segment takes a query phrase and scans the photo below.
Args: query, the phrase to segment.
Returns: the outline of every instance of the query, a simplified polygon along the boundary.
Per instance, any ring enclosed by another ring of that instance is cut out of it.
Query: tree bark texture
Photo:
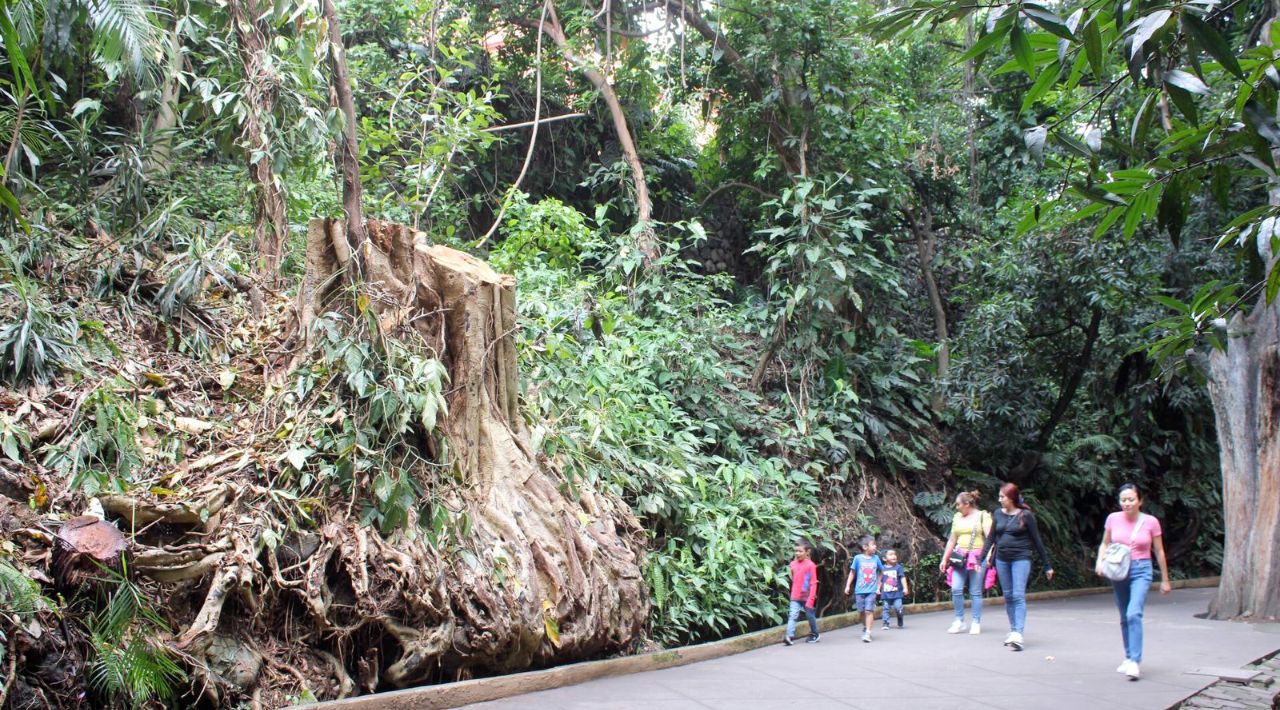
[[[328,50],[332,84],[337,100],[338,107],[344,117],[344,134],[339,150],[343,189],[343,206],[349,231],[348,238],[352,248],[359,248],[367,239],[362,207],[362,187],[359,167],[355,108],[345,50],[333,0],[321,0],[322,12],[327,24],[329,45]]]
[[[933,269],[933,262],[936,251],[937,236],[933,226],[933,213],[926,204],[916,208],[907,210],[905,215],[917,245],[922,278],[929,300],[935,328],[935,336],[938,340],[937,369],[934,393],[931,399],[931,407],[935,413],[940,413],[945,406],[944,386],[949,376],[949,334],[947,313]]]
[[[274,172],[271,154],[271,140],[264,122],[273,114],[274,98],[270,88],[276,84],[267,60],[269,30],[259,19],[262,13],[257,0],[229,0],[228,9],[235,33],[239,55],[243,66],[245,111],[241,137],[246,154],[250,177],[255,189],[254,232],[258,255],[257,274],[262,283],[273,284],[278,278],[283,246],[288,232],[287,207],[280,179]]]
[[[398,656],[388,664],[381,680],[393,686],[410,686],[442,668],[501,673],[622,650],[638,636],[647,617],[649,604],[641,576],[642,532],[626,505],[580,483],[577,498],[562,492],[559,475],[533,448],[520,410],[515,340],[515,278],[494,272],[485,262],[443,246],[427,246],[425,236],[401,225],[370,221],[359,255],[364,277],[357,287],[369,293],[384,336],[413,336],[438,353],[449,373],[448,413],[439,425],[459,484],[449,493],[444,505],[471,517],[471,531],[456,554],[438,550],[421,541],[387,540],[364,528],[343,532],[334,555],[349,547],[381,556],[386,565],[362,565],[365,570],[384,570],[379,578],[352,576],[357,600],[383,611],[384,629],[399,642]],[[350,290],[316,284],[343,281],[340,264],[350,260],[346,226],[337,220],[312,220],[307,246],[310,314],[338,305],[333,296]],[[317,624],[334,624],[332,613],[317,607]]]
[[[1251,617],[1256,618],[1280,618],[1280,298],[1267,305],[1262,297],[1251,314],[1237,314],[1229,325],[1225,352],[1214,351],[1209,357],[1209,390],[1214,407],[1222,468],[1225,535],[1221,583],[1209,610],[1213,618]]]

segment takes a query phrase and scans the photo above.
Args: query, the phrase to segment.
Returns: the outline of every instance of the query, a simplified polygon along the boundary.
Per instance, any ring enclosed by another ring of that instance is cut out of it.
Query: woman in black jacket
[[[1031,555],[1033,545],[1045,568],[1046,578],[1051,581],[1054,573],[1040,536],[1034,515],[1023,500],[1017,485],[1008,482],[1000,488],[998,500],[1001,508],[994,513],[992,532],[985,543],[981,559],[986,560],[994,547],[995,565],[1005,600],[1005,606],[1011,629],[1003,644],[1017,651],[1023,650],[1023,633],[1026,615],[1025,595],[1031,567]]]

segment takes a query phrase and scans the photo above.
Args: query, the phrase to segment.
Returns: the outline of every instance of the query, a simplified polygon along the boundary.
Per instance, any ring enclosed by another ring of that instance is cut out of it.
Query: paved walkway
[[[878,620],[872,644],[861,643],[859,629],[848,628],[824,634],[819,644],[778,645],[702,663],[606,679],[468,706],[486,710],[672,710],[732,708],[736,710],[886,708],[897,710],[1052,710],[1166,709],[1217,679],[1188,672],[1203,668],[1238,668],[1280,648],[1280,624],[1253,624],[1207,621],[1193,616],[1206,610],[1213,589],[1184,589],[1165,596],[1153,592],[1146,608],[1146,644],[1141,681],[1131,682],[1113,670],[1123,657],[1117,611],[1109,594],[1029,603],[1025,651],[1016,653],[1000,645],[1008,628],[1004,606],[989,606],[982,636],[947,635],[950,612],[910,615],[903,630],[881,631]]]

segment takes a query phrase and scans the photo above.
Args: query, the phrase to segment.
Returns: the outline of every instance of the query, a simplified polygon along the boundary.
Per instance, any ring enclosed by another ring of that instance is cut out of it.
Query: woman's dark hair
[[[1001,486],[999,490],[1001,495],[1005,496],[1008,500],[1012,501],[1015,507],[1025,510],[1030,509],[1020,493],[1020,489],[1015,483],[1007,482]]]
[[[1015,507],[1027,511],[1031,510],[1020,493],[1020,488],[1015,484],[1007,481],[999,490],[1000,494],[1012,502]],[[1018,520],[1020,528],[1025,527],[1025,520],[1022,516],[1018,516]]]
[[[976,507],[978,504],[980,496],[980,491],[976,490],[969,491],[962,491],[957,496],[957,500],[967,505]]]
[[[1130,483],[1124,483],[1118,488],[1117,497],[1122,494],[1127,490],[1132,490],[1140,502],[1142,500],[1143,496],[1136,484]]]

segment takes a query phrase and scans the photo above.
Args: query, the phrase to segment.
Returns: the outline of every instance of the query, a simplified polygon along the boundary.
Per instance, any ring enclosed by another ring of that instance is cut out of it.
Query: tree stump
[[[433,348],[449,372],[448,413],[438,425],[459,484],[448,487],[448,508],[466,511],[474,522],[461,554],[444,556],[421,540],[394,536],[390,542],[363,528],[356,542],[344,541],[336,551],[343,557],[381,555],[399,574],[372,581],[352,574],[354,591],[378,596],[380,609],[391,609],[383,625],[401,643],[400,655],[389,663],[381,679],[392,686],[408,686],[442,670],[462,677],[474,671],[505,672],[622,650],[637,637],[648,615],[648,602],[640,571],[642,538],[637,521],[624,504],[579,485],[576,499],[562,491],[560,475],[534,451],[520,409],[515,338],[515,278],[494,272],[484,261],[444,246],[427,244],[425,236],[401,225],[368,221],[369,239],[354,254],[347,241],[345,224],[337,220],[313,220],[309,229],[306,272],[298,310],[303,331],[320,312],[344,305],[338,286],[345,281],[367,296],[385,337],[415,336]]]
[[[65,589],[76,589],[103,575],[99,565],[118,572],[122,570],[122,557],[129,550],[129,543],[115,526],[94,515],[81,515],[64,522],[57,533],[52,562],[54,577],[59,586]]]

